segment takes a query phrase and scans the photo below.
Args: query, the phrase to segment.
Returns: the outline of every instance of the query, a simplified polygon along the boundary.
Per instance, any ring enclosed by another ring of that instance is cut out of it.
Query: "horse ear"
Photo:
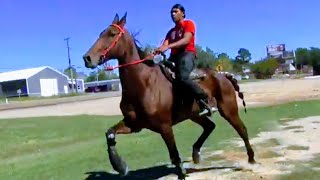
[[[119,21],[119,16],[116,12],[116,14],[112,23],[113,24],[117,24]]]
[[[126,19],[127,13],[126,11],[125,14],[121,19],[119,23],[119,25],[123,27],[126,23]]]

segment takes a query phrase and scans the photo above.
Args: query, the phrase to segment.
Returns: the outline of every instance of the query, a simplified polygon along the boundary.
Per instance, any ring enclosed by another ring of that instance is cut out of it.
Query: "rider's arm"
[[[172,28],[166,35],[164,40],[161,46],[164,47],[169,45],[169,37],[172,31]]]
[[[162,46],[168,46],[169,44],[169,40],[167,39],[166,38],[162,44]]]

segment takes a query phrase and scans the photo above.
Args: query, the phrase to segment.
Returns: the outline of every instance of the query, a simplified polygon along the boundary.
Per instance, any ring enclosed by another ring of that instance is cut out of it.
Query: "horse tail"
[[[230,74],[226,73],[225,75],[227,79],[231,82],[234,88],[238,93],[238,96],[241,100],[242,98],[242,103],[244,107],[245,113],[247,112],[246,108],[246,104],[244,98],[243,92],[240,92],[240,88],[238,84],[238,81]]]

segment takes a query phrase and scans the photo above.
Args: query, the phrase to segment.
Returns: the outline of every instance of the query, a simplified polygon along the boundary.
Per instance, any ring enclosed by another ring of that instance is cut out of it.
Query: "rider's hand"
[[[168,46],[160,46],[159,48],[155,49],[155,53],[157,54],[164,53],[167,49],[168,51]]]

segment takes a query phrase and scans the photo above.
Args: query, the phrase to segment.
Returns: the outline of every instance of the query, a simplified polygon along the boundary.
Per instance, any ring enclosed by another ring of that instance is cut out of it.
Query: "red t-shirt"
[[[195,42],[195,25],[193,21],[189,20],[183,20],[182,22],[178,24],[168,32],[166,36],[166,40],[169,40],[169,44],[177,41],[183,38],[185,32],[191,32],[193,36],[192,37],[189,43],[184,47],[176,48],[172,48],[170,53],[174,55],[185,51],[190,51],[196,53]]]

